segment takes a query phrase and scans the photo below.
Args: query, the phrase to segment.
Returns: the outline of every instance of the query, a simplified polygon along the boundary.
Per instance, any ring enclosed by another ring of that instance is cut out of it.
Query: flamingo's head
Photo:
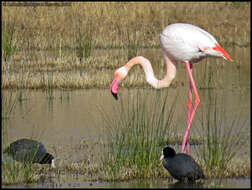
[[[227,59],[231,61],[231,62],[233,61],[228,54],[219,44],[214,44],[216,45],[212,48],[204,48],[205,55],[206,54],[211,56],[220,57],[221,57],[227,60]]]
[[[110,90],[115,99],[118,100],[118,95],[117,97],[118,90],[118,86],[121,81],[125,78],[128,72],[127,68],[124,66],[116,70],[115,75],[114,73],[114,78],[110,86]]]

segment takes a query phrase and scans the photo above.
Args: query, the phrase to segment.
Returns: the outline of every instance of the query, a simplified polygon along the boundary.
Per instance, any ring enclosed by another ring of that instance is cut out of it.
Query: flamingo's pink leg
[[[189,123],[191,117],[191,113],[192,99],[192,86],[190,82],[189,86],[190,86],[189,91],[189,95],[188,110],[188,114],[187,125],[188,127]],[[190,143],[189,142],[189,138],[187,138],[187,144],[186,142],[187,146],[187,152],[189,155],[189,149]],[[192,74],[192,65],[190,62],[190,70]],[[189,136],[189,133],[188,134]]]
[[[187,108],[188,111],[186,112],[188,113],[187,118],[187,125],[188,127],[191,116],[191,112],[192,100],[192,87],[190,82],[189,83],[189,87],[190,85],[189,92],[189,99],[188,103]],[[182,144],[181,152],[184,152],[185,146],[186,143],[187,147],[187,153],[189,153],[189,141],[187,138],[187,142],[186,140],[185,144]],[[192,64],[190,64],[190,70],[192,73]],[[189,80],[190,81],[190,77]]]
[[[182,143],[182,147],[181,152],[183,153],[184,151],[185,145],[187,142],[187,153],[189,153],[189,146],[188,137],[191,124],[192,120],[197,109],[198,105],[200,101],[196,87],[193,79],[192,72],[192,64],[188,63],[190,62],[185,62],[186,68],[188,73],[190,84],[189,96],[188,111],[188,115],[187,126],[186,130]],[[192,103],[192,89],[195,95],[195,100],[192,112],[190,112]]]

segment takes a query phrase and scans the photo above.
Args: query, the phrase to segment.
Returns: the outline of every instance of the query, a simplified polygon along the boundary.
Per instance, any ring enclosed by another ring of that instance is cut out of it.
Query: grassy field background
[[[99,2],[84,2],[79,3],[73,3],[69,6],[64,6],[60,7],[54,6],[50,7],[46,6],[22,7],[17,7],[3,6],[2,20],[2,29],[6,28],[3,25],[12,25],[15,29],[14,40],[18,50],[33,48],[41,49],[56,48],[60,46],[75,48],[75,38],[81,33],[85,33],[91,30],[95,47],[101,47],[106,48],[122,46],[125,39],[125,34],[128,30],[132,35],[135,31],[141,46],[159,46],[159,35],[164,27],[170,23],[179,22],[185,22],[197,25],[205,29],[214,35],[217,39],[223,43],[237,43],[249,40],[250,32],[250,2],[185,2],[183,3],[177,2]]]
[[[3,75],[2,88],[69,88],[79,88],[102,87],[108,86],[111,81],[114,70],[123,64],[130,58],[136,55],[144,48],[159,48],[159,37],[163,28],[169,24],[177,22],[184,22],[193,24],[199,26],[213,34],[224,47],[233,45],[243,47],[250,46],[250,2],[130,2],[72,2],[64,5],[67,6],[34,6],[11,6],[10,2],[2,5],[2,69]],[[99,49],[103,49],[108,50],[120,49],[127,50],[120,54],[109,54],[95,55],[93,51]],[[102,81],[98,79],[97,68],[103,71]],[[143,82],[141,80],[136,86],[141,86]],[[55,52],[50,56],[48,52]],[[82,73],[76,74],[76,70]],[[83,69],[87,72],[83,74]]]

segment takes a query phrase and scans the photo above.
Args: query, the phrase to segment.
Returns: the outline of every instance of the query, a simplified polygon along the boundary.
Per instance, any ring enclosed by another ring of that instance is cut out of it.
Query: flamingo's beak
[[[221,52],[221,53],[223,57],[223,58],[227,60],[227,59],[231,61],[232,62],[233,61],[228,54],[222,47],[217,44],[216,45],[213,49],[219,52]]]
[[[115,77],[112,82],[110,86],[110,90],[113,96],[117,101],[118,99],[117,93],[118,91],[118,85],[117,78]]]
[[[115,99],[118,100],[118,96],[117,93],[114,93],[111,91],[112,94]]]

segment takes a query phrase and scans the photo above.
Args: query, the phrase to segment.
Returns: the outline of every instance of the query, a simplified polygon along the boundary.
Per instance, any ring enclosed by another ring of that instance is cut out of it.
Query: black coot
[[[191,156],[187,155],[188,154],[180,153],[176,154],[176,152],[170,147],[165,147],[163,150],[163,154],[160,158],[160,160],[163,160],[162,163],[164,167],[168,170],[171,175],[171,176],[180,181],[187,182],[192,182],[198,179],[203,178],[204,178],[204,175],[202,170],[200,167]]]
[[[47,153],[47,152],[43,144],[40,142],[34,140],[28,139],[20,139],[12,143],[5,149],[3,153],[6,154],[7,154],[17,161],[23,162],[25,167],[28,163],[52,164],[50,165],[55,168],[54,159],[54,158],[51,154]]]

